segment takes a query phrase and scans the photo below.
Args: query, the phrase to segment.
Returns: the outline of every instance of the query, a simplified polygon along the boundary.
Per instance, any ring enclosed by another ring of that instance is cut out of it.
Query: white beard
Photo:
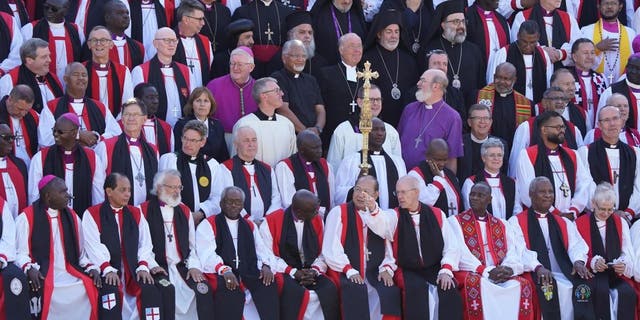
[[[167,204],[166,205],[170,207],[174,207],[178,206],[181,202],[181,195],[179,194],[178,196],[174,198],[167,195],[158,195],[158,199],[163,202]]]

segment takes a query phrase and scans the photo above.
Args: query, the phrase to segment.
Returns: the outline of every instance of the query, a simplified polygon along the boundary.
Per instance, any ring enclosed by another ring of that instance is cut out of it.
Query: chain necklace
[[[611,64],[610,66],[609,59],[607,59],[607,53],[603,51],[603,55],[606,66],[608,72],[608,76],[607,77],[609,81],[610,86],[613,82],[614,71],[616,66],[618,63],[620,56],[620,49],[616,50],[616,57],[614,62],[612,66]],[[603,39],[603,25],[602,20],[599,20],[598,23],[599,29],[598,27],[599,34],[601,39]],[[618,22],[618,40],[620,40],[620,33],[621,27],[619,21]]]
[[[279,10],[277,4],[277,0],[272,0],[271,2],[275,7],[276,16],[278,24],[278,45],[282,44],[281,37],[282,33],[281,31]],[[262,26],[260,20],[260,16],[258,8],[258,2],[263,1],[261,0],[254,1],[255,4],[258,27],[258,39],[262,39]],[[267,31],[263,32],[267,35],[267,44],[273,44],[272,39],[273,32],[271,30],[270,26],[270,22],[267,21]],[[267,7],[266,3],[264,7]]]
[[[217,9],[216,7],[215,2],[211,4],[214,14],[214,20],[213,29],[212,31],[211,25],[208,19],[205,19],[205,23],[208,29],[212,36],[211,37],[211,41],[213,52],[216,52],[217,42],[216,43],[217,25]],[[206,5],[205,8],[206,10]]]
[[[421,4],[418,12],[419,20],[417,36],[413,28],[411,28],[411,32],[414,39],[414,43],[412,44],[411,49],[414,54],[418,53],[420,49],[420,45],[419,40],[421,36],[422,26],[422,11],[424,6],[425,5]],[[406,4],[407,3],[403,2],[406,8],[410,10]]]
[[[447,54],[449,67],[453,75],[453,77],[452,86],[457,89],[461,89],[461,82],[459,74],[460,72],[462,56],[463,51],[462,44],[460,44],[460,51],[457,69],[454,72],[453,66],[451,62],[451,60]],[[444,43],[443,42],[441,37],[440,40],[443,49],[445,49]],[[453,48],[453,43],[452,46]]]
[[[347,78],[344,71],[343,71],[341,66],[339,65],[338,64],[338,68],[344,79],[347,85],[347,88],[352,99],[351,103],[348,104],[351,106],[351,110],[350,114],[356,113],[355,112],[355,107],[358,105],[355,101],[359,86],[359,80],[358,82],[356,78],[356,84],[355,93],[351,90],[348,79]]]
[[[428,123],[422,128],[420,132],[414,140],[415,142],[414,149],[418,149],[418,147],[423,140],[422,137],[425,131],[436,118],[436,117],[444,106],[444,103],[442,103],[438,109]]]
[[[376,46],[377,51],[379,56],[381,60],[387,75],[392,83],[391,96],[394,100],[399,100],[401,96],[401,91],[398,87],[398,75],[400,66],[399,65],[399,51],[397,48],[395,49],[396,53],[396,69],[395,80],[392,78],[389,70],[381,53],[379,46]]]

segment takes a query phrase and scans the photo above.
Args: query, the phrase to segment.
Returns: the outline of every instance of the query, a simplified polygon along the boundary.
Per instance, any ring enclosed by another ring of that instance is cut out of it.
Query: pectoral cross
[[[617,171],[613,171],[613,184],[616,184],[618,180],[619,176],[618,172]]]
[[[192,60],[190,58],[189,60],[189,64],[188,66],[192,74],[194,71],[195,65],[194,65]]]
[[[421,136],[419,136],[414,139],[415,143],[414,148],[417,149],[420,144],[421,144],[422,140]]]
[[[139,170],[137,174],[134,178],[139,184],[140,187],[142,187],[145,180],[145,178],[143,174],[142,174]]]
[[[349,106],[351,106],[351,113],[355,113],[355,109],[358,105],[357,104],[353,99],[350,104],[349,102]]]
[[[542,286],[541,288],[544,294],[545,299],[549,302],[552,298],[553,300],[553,286],[551,282],[548,283],[543,285]]]
[[[449,213],[449,216],[451,216],[455,214],[455,210],[457,209],[453,202],[450,202],[448,209]]]
[[[369,261],[370,259],[370,255],[373,253],[367,248],[365,248],[366,261]]]
[[[239,268],[239,264],[240,260],[238,256],[236,255],[235,259],[232,260],[235,264],[236,267],[234,268],[238,269]]]
[[[24,138],[22,134],[18,131],[16,132],[15,133],[15,142],[17,147],[19,147],[21,146],[21,142]]]
[[[168,234],[167,236],[169,240],[169,242],[172,242],[173,236],[172,234]]]
[[[264,32],[264,34],[266,34],[268,38],[268,41],[271,42],[272,40],[272,35],[274,34],[273,30],[272,32],[270,28],[270,24],[268,21],[267,26],[267,31]]]
[[[176,117],[180,116],[179,115],[180,109],[179,110],[178,106],[174,106],[173,110],[175,118]]]
[[[563,181],[560,187],[560,189],[563,193],[564,198],[565,197],[569,197],[570,193],[570,189]]]
[[[610,73],[607,78],[608,78],[609,82],[609,84],[610,86],[613,82],[613,75],[614,74]]]
[[[532,79],[529,79],[528,84],[527,82],[527,86],[529,89],[533,89]]]

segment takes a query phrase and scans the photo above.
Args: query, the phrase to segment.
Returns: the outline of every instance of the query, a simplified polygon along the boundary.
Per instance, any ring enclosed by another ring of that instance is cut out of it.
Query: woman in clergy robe
[[[208,319],[213,313],[213,296],[209,286],[201,270],[201,266],[195,250],[195,225],[189,208],[181,202],[180,190],[182,186],[179,170],[169,169],[157,173],[154,178],[153,195],[148,202],[143,203],[140,207],[149,225],[151,240],[156,261],[161,267],[167,271],[168,275],[159,274],[154,277],[161,285],[167,281],[171,281],[175,290],[165,290],[169,287],[159,287],[163,297],[163,307],[167,318],[179,320]]]
[[[460,250],[455,243],[456,239],[443,211],[437,208],[426,205],[419,201],[419,182],[415,177],[406,176],[399,179],[396,188],[399,204],[395,211],[397,215],[397,222],[393,235],[393,250],[398,266],[395,276],[398,286],[402,289],[403,301],[403,319],[435,319],[435,314],[440,319],[462,319],[462,300],[453,277],[453,272],[458,270],[458,258],[460,254]]]
[[[121,135],[107,139],[99,143],[95,149],[96,155],[102,160],[106,170],[106,174],[117,172],[126,175],[132,183],[132,195],[129,200],[130,204],[136,205],[146,201],[147,195],[151,189],[153,177],[157,171],[159,156],[156,146],[147,142],[142,134],[142,128],[147,114],[145,105],[139,99],[133,98],[125,102],[122,107],[123,131]]]
[[[218,206],[213,204],[213,200],[212,185],[213,177],[219,165],[215,159],[210,159],[198,152],[205,143],[206,135],[206,128],[204,124],[197,120],[192,120],[187,122],[182,131],[181,140],[183,144],[181,150],[163,155],[160,159],[159,166],[159,170],[172,169],[176,169],[181,175],[183,188],[181,191],[182,202],[193,212],[194,219],[198,224],[204,217],[219,213],[214,209]]]
[[[630,279],[633,275],[634,251],[631,241],[628,223],[615,213],[615,204],[617,196],[611,184],[604,182],[597,186],[592,199],[592,205],[594,212],[583,215],[576,220],[577,229],[589,247],[589,266],[594,274],[594,285],[593,299],[595,312],[598,319],[608,319],[631,320],[636,318],[637,295],[634,289],[634,282]]]
[[[27,285],[27,279],[25,273],[14,262],[16,258],[16,229],[14,219],[7,203],[4,199],[0,198],[0,296],[2,296],[3,302],[0,306],[0,318],[7,319],[27,319],[30,317],[29,294],[30,289]]]
[[[524,236],[519,243],[522,247],[522,261],[526,278],[535,285],[533,304],[539,307],[539,312],[544,319],[572,319],[572,314],[574,319],[595,319],[592,300],[594,289],[591,279],[593,275],[587,267],[589,248],[578,231],[574,223],[562,216],[558,209],[553,208],[555,195],[554,188],[549,178],[542,176],[531,179],[528,190],[532,205],[524,211],[510,218],[509,222],[515,232]],[[537,314],[536,319],[541,315]]]
[[[232,186],[223,189],[220,204],[222,213],[209,217],[200,223],[196,231],[196,250],[206,276],[211,286],[215,291],[214,297],[215,315],[216,319],[280,319],[279,297],[277,286],[274,282],[274,277],[270,267],[275,259],[265,246],[257,226],[252,222],[241,217],[245,195],[242,189]]]
[[[99,269],[87,259],[84,249],[83,230],[79,216],[67,204],[71,197],[63,180],[52,175],[47,175],[38,184],[40,198],[21,213],[16,220],[16,242],[17,256],[14,263],[26,273],[29,279],[29,286],[23,289],[30,291],[30,303],[32,319],[62,320],[73,319],[81,319],[98,320],[98,292],[96,288],[101,282]]]
[[[27,190],[28,186],[28,174],[27,167],[22,160],[12,154],[13,146],[16,137],[12,132],[8,125],[0,122],[0,169],[2,172],[0,176],[0,197],[6,201],[6,206],[14,218],[27,207],[29,202]]]
[[[288,302],[281,304],[281,313],[282,319],[290,320],[303,318],[310,319],[326,319],[330,320],[339,319],[339,303],[336,285],[325,275],[327,266],[321,253],[324,226],[319,212],[319,200],[316,195],[305,189],[301,189],[293,195],[291,206],[284,210],[279,210],[268,215],[265,222],[260,227],[260,231],[267,249],[271,251],[275,257],[273,268],[277,273],[276,280],[281,291],[281,299]]]
[[[465,210],[470,209],[469,194],[473,185],[481,181],[485,181],[491,186],[491,202],[487,209],[493,216],[502,219],[508,219],[513,215],[522,211],[519,195],[516,186],[515,180],[501,171],[503,164],[505,152],[504,145],[498,138],[490,138],[482,144],[480,152],[482,161],[485,166],[475,174],[469,177],[465,180],[461,189],[461,194]]]
[[[219,120],[213,117],[218,107],[216,101],[208,88],[204,87],[198,87],[193,90],[183,108],[184,117],[179,120],[174,127],[174,136],[178,137],[182,137],[184,125],[192,120],[197,120],[204,124],[207,130],[205,136],[206,137],[205,144],[199,151],[199,155],[204,155],[208,158],[212,158],[221,163],[229,159],[229,153],[224,138],[224,129]],[[175,144],[175,150],[181,150],[183,141],[180,139],[176,139]]]
[[[112,173],[105,179],[104,188],[106,198],[103,203],[88,208],[83,215],[82,222],[86,255],[94,266],[98,266],[102,275],[102,285],[99,289],[99,299],[101,303],[99,311],[101,319],[135,320],[143,318],[148,319],[158,319],[165,318],[167,306],[162,306],[161,289],[155,286],[170,287],[166,290],[174,290],[170,282],[156,281],[152,276],[169,275],[155,260],[148,222],[139,208],[128,204],[131,193],[131,184],[125,175],[118,173]]]
[[[402,310],[400,288],[394,283],[393,276],[397,268],[394,258],[390,240],[393,235],[393,229],[389,226],[395,224],[396,216],[393,211],[382,210],[376,203],[379,193],[377,179],[368,175],[359,178],[355,183],[353,200],[333,208],[326,217],[325,235],[323,238],[322,253],[328,266],[327,275],[338,287],[341,307],[341,314],[344,319],[400,319]]]
[[[460,285],[464,303],[464,311],[467,319],[507,319],[534,320],[534,307],[532,297],[532,284],[526,279],[520,276],[524,270],[520,260],[521,252],[517,237],[505,219],[498,218],[489,213],[487,209],[492,200],[492,188],[486,181],[479,181],[472,186],[470,195],[471,209],[452,217],[448,218],[452,230],[458,242],[464,244],[460,246],[461,254],[459,262],[460,271],[453,274]]]
[[[64,180],[71,193],[72,199],[69,204],[75,211],[81,214],[89,207],[104,201],[104,194],[102,188],[105,177],[105,169],[103,163],[96,155],[93,149],[81,146],[77,138],[80,125],[77,114],[65,113],[60,116],[52,129],[56,144],[52,146],[43,148],[33,157],[29,170],[29,190],[31,202],[37,201],[37,186],[35,182],[40,180],[44,176],[52,174]]]

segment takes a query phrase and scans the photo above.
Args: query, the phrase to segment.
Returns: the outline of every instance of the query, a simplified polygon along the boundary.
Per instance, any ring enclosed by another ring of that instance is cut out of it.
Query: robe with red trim
[[[14,218],[27,207],[30,202],[28,198],[28,174],[27,167],[22,160],[12,155],[8,155],[8,156],[0,158],[0,196],[7,201],[7,205]]]
[[[16,138],[13,143],[13,147],[12,154],[24,160],[27,165],[30,161],[31,157],[38,151],[38,136],[37,134],[39,122],[39,116],[37,111],[30,108],[23,118],[17,119],[13,118],[8,112],[7,107],[7,101],[8,97],[3,97],[0,101],[0,122],[7,124],[16,136]]]

